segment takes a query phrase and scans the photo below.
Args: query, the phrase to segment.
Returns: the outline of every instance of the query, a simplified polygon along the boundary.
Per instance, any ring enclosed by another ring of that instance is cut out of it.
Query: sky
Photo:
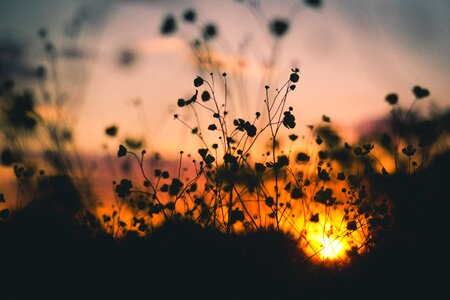
[[[86,152],[100,151],[103,143],[113,143],[104,136],[104,128],[113,124],[119,126],[119,140],[127,137],[146,138],[148,148],[174,155],[181,149],[192,147],[189,131],[173,119],[173,113],[179,113],[190,123],[193,115],[186,114],[176,106],[176,99],[191,96],[195,90],[192,81],[199,73],[189,47],[195,27],[179,23],[179,32],[169,37],[160,36],[160,26],[165,16],[170,13],[179,18],[187,8],[196,9],[199,24],[214,22],[219,27],[219,35],[209,45],[226,63],[223,72],[227,72],[231,82],[242,74],[247,92],[246,99],[235,97],[234,107],[236,115],[249,118],[262,107],[260,93],[266,83],[275,88],[281,86],[293,67],[301,68],[301,79],[289,102],[293,107],[300,128],[318,122],[323,114],[330,116],[335,125],[350,136],[362,126],[388,114],[389,108],[383,97],[393,91],[399,94],[401,105],[408,106],[413,99],[411,88],[418,84],[429,89],[432,93],[428,103],[420,103],[417,108],[425,110],[431,103],[439,107],[450,107],[450,1],[442,0],[354,0],[324,1],[321,8],[315,9],[306,5],[301,1],[261,1],[260,9],[255,13],[237,1],[118,1],[95,0],[91,1],[53,0],[1,0],[0,5],[0,45],[14,41],[26,50],[17,65],[31,65],[46,62],[36,32],[41,27],[46,27],[56,46],[64,56],[60,63],[61,83],[69,98],[68,109],[79,147]],[[275,18],[291,18],[289,31],[281,40],[271,82],[262,83],[260,79],[264,64],[270,56],[273,40],[268,29],[268,23]],[[125,67],[119,63],[121,55],[128,51],[134,54],[135,60]],[[232,70],[241,61],[245,61],[247,66],[240,75]],[[230,93],[238,96],[240,87],[230,85]],[[132,105],[139,100],[141,106]]]

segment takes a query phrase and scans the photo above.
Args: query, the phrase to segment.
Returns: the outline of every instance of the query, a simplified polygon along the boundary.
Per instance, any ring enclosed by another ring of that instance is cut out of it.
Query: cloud
[[[19,41],[9,37],[0,38],[0,79],[13,78],[27,78],[31,77],[34,73],[34,69],[28,59],[27,52],[27,48],[25,43]]]
[[[196,53],[196,59],[191,61],[195,64],[200,60],[206,63],[211,59],[215,65],[219,66],[219,69],[223,71],[231,74],[236,72],[245,71],[247,75],[259,77],[264,70],[264,66],[259,62],[254,59],[248,58],[242,55],[226,53],[222,51],[212,50],[209,53],[204,50],[198,50]],[[154,55],[177,54],[184,55],[192,51],[186,41],[178,37],[157,37],[137,42],[133,48],[138,52],[145,55]]]
[[[176,37],[157,37],[137,42],[136,48],[140,53],[152,55],[159,54],[168,54],[184,52],[188,50],[187,47],[186,42],[180,38]]]
[[[382,42],[396,43],[408,51],[428,56],[432,60],[437,60],[436,65],[444,64],[448,66],[448,49],[450,46],[450,32],[448,29],[450,25],[450,1],[425,1],[421,0],[399,1],[386,0],[380,1],[351,1],[347,0],[335,5],[334,9],[340,12],[348,24],[352,25],[355,30],[359,30],[368,37],[376,38]]]

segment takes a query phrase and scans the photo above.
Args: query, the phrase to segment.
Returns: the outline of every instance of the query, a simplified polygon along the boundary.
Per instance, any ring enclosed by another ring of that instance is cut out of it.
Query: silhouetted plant
[[[414,112],[413,108],[417,101],[422,101],[431,94],[427,89],[419,86],[415,86],[410,90],[415,97],[407,110],[399,106],[399,98],[397,94],[393,93],[388,94],[385,99],[392,106],[391,113],[392,117],[391,121],[391,125],[386,127],[387,131],[382,134],[379,140],[382,146],[394,156],[395,171],[400,172],[406,169],[410,175],[412,166],[414,170],[422,167],[426,162],[427,158],[430,154],[431,146],[437,142],[444,134],[443,128],[439,128],[438,121],[441,117],[437,116],[432,120],[423,119]],[[417,149],[420,149],[421,153],[420,161],[413,159]],[[400,148],[404,157],[399,155]],[[403,158],[407,158],[407,163]]]
[[[8,217],[10,213],[9,209],[5,208],[1,209],[0,210],[0,220],[4,220]],[[0,193],[0,205],[3,205],[6,201],[3,193]]]
[[[257,112],[252,120],[238,118],[231,120],[227,106],[227,74],[221,74],[226,96],[221,102],[214,88],[214,75],[210,73],[210,80],[197,76],[194,80],[194,87],[199,88],[190,99],[178,99],[179,109],[203,110],[213,117],[207,128],[210,132],[218,134],[219,143],[209,143],[198,118],[195,124],[188,124],[179,113],[173,117],[187,128],[204,146],[198,149],[199,161],[192,159],[195,171],[194,177],[182,179],[180,175],[183,153],[181,151],[178,175],[170,178],[169,173],[158,169],[154,171],[155,179],[149,177],[144,167],[145,149],[139,156],[121,144],[117,153],[118,157],[133,156],[137,162],[144,181],[143,188],[135,189],[130,180],[124,179],[115,188],[116,196],[134,211],[133,223],[130,227],[145,233],[155,227],[155,217],[162,216],[166,221],[175,218],[187,218],[206,227],[211,227],[227,233],[238,231],[257,231],[274,226],[277,230],[288,231],[295,234],[301,247],[313,258],[325,260],[339,255],[340,250],[327,249],[333,245],[344,243],[349,255],[354,256],[372,248],[379,229],[389,226],[389,202],[370,196],[370,190],[367,186],[370,173],[382,171],[382,165],[372,154],[374,144],[366,143],[359,146],[342,145],[342,139],[330,126],[331,119],[324,115],[318,127],[310,126],[312,141],[307,152],[301,151],[294,155],[291,146],[299,137],[290,133],[291,148],[286,151],[281,150],[278,141],[281,130],[291,130],[297,126],[293,107],[287,105],[288,97],[299,80],[299,69],[294,68],[288,80],[270,97],[270,87],[266,85],[265,113]],[[257,142],[268,137],[270,145],[261,162],[254,160]],[[118,204],[119,209],[116,215],[103,217],[109,224],[116,216],[120,217],[122,205]],[[311,233],[309,227],[318,226],[320,238]],[[143,195],[137,207],[133,195]],[[372,166],[375,159],[380,165]],[[201,102],[196,96],[201,93]],[[347,157],[341,164],[342,157]]]
[[[1,164],[12,168],[17,184],[17,196],[13,205],[15,213],[19,214],[27,207],[34,207],[39,195],[43,194],[41,183],[47,179],[48,185],[58,185],[62,182],[52,180],[54,175],[60,176],[77,185],[81,196],[76,198],[80,205],[81,214],[88,214],[86,207],[94,203],[88,178],[73,140],[72,132],[64,108],[67,102],[67,98],[62,89],[58,68],[60,56],[58,49],[52,42],[46,29],[42,28],[37,33],[47,60],[35,68],[32,79],[35,89],[21,87],[20,81],[16,88],[13,80],[7,80],[2,83],[0,95],[0,139],[2,143],[1,154]],[[40,114],[38,109],[44,107],[50,114]],[[45,195],[39,201],[44,202],[50,195]],[[48,190],[60,188],[59,186],[50,186]],[[73,188],[66,193],[74,193]],[[48,214],[51,209],[48,205]],[[63,197],[63,192],[58,195]],[[71,187],[68,183],[65,187]],[[59,199],[63,205],[63,199]],[[43,202],[41,208],[45,206]]]
[[[248,96],[243,78],[245,77],[244,71],[247,60],[243,54],[244,50],[249,46],[250,36],[245,36],[239,44],[237,49],[234,51],[228,47],[226,49],[221,49],[221,32],[220,27],[214,22],[202,20],[202,15],[199,11],[189,8],[181,12],[179,17],[173,13],[169,13],[163,17],[160,27],[160,32],[163,36],[167,36],[177,33],[178,30],[184,33],[179,36],[187,41],[186,42],[190,47],[200,75],[206,77],[212,72],[215,76],[219,76],[224,68],[232,70],[235,75],[228,84],[232,84],[236,86],[236,96],[233,100],[235,105],[240,105],[245,108]],[[282,41],[288,33],[292,25],[292,21],[299,10],[306,6],[316,9],[321,7],[322,1],[297,1],[288,9],[289,14],[285,16],[269,17],[265,14],[262,3],[257,0],[253,0],[245,1],[238,1],[240,5],[248,9],[250,16],[255,18],[262,26],[263,34],[267,36],[269,43],[263,47],[269,50],[268,56],[260,60],[260,66],[262,70],[260,76],[260,84],[262,84],[273,81],[274,76]],[[239,60],[238,66],[231,65],[227,66],[227,61],[221,59],[221,50]],[[191,34],[185,35],[183,29],[186,29]],[[208,94],[202,94],[202,97],[208,97]],[[220,42],[212,43],[216,40]],[[261,92],[259,99],[263,94]]]

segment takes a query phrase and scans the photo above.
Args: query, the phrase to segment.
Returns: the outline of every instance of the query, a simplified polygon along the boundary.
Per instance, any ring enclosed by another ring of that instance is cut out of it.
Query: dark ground
[[[286,234],[268,229],[264,231],[238,235],[227,235],[210,229],[206,229],[187,221],[168,222],[147,238],[140,238],[131,234],[119,242],[106,235],[93,235],[91,229],[74,225],[59,213],[30,209],[14,214],[6,221],[0,223],[0,277],[2,299],[22,298],[26,295],[52,295],[62,299],[77,295],[88,299],[98,294],[105,299],[108,295],[154,299],[176,298],[199,299],[227,298],[231,299],[284,298],[302,299],[363,298],[435,299],[435,295],[446,298],[448,250],[446,246],[449,206],[448,187],[449,153],[437,157],[427,172],[414,177],[398,176],[399,187],[394,210],[395,224],[368,255],[355,258],[350,265],[339,270],[326,268],[306,262],[292,238]]]

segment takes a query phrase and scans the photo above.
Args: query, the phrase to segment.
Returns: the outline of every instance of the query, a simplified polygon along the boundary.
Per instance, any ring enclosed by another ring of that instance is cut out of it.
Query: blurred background
[[[450,2],[444,0],[382,1],[325,1],[317,7],[300,1],[242,1],[113,1],[91,0],[87,1],[55,0],[2,0],[0,6],[0,76],[30,79],[32,71],[44,55],[36,33],[42,27],[46,28],[61,57],[61,83],[70,103],[76,123],[75,137],[84,151],[98,151],[104,136],[104,126],[119,123],[123,133],[142,134],[133,102],[140,100],[147,115],[148,128],[146,134],[157,147],[176,150],[183,141],[183,128],[172,121],[177,99],[193,92],[192,80],[197,74],[196,63],[190,52],[190,41],[196,26],[178,26],[178,33],[165,37],[160,34],[161,25],[167,13],[180,18],[186,9],[195,9],[200,25],[211,21],[218,26],[218,37],[210,43],[227,63],[246,63],[244,73],[248,83],[248,89],[254,91],[263,89],[257,80],[269,58],[272,45],[268,39],[270,21],[277,17],[291,20],[288,32],[281,42],[275,76],[272,85],[280,84],[292,67],[300,67],[302,76],[299,88],[291,100],[301,124],[315,123],[323,113],[331,116],[334,122],[349,132],[385,114],[389,110],[383,100],[386,94],[395,91],[400,95],[400,102],[409,105],[412,98],[410,90],[413,85],[419,84],[431,89],[433,105],[442,106],[449,104],[450,78]],[[259,99],[249,99],[248,114],[253,114]]]

